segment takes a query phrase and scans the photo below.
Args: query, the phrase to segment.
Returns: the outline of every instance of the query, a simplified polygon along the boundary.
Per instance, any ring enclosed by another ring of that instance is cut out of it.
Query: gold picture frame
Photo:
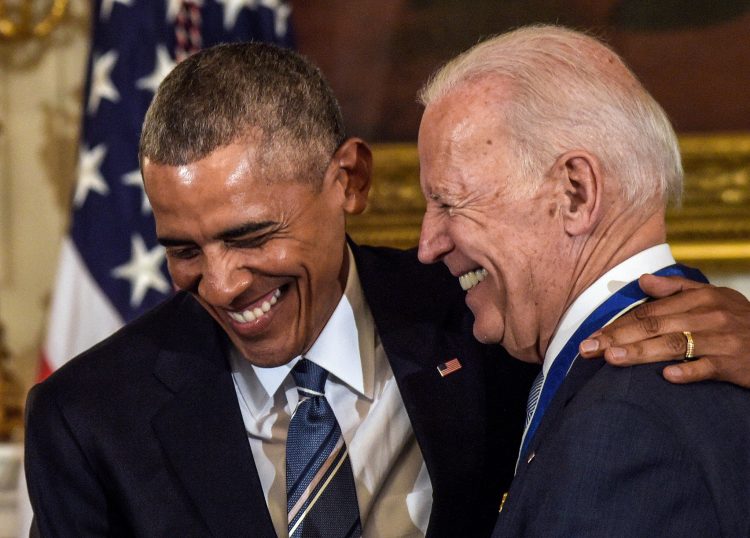
[[[668,239],[677,260],[704,268],[734,270],[750,269],[750,133],[737,134],[683,135],[679,136],[685,172],[685,181],[682,207],[668,210],[667,221]],[[407,248],[417,245],[424,206],[424,202],[419,188],[419,171],[416,145],[412,143],[374,145],[374,179],[368,208],[362,215],[352,218],[348,224],[349,232],[359,243]]]

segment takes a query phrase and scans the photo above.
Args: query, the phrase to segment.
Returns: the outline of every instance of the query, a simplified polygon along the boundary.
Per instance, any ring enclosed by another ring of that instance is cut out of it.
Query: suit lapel
[[[461,360],[463,368],[445,377],[440,376],[437,366],[456,357],[461,358],[466,351],[460,336],[460,319],[450,320],[445,291],[458,285],[445,275],[441,267],[426,267],[419,265],[415,258],[411,265],[405,262],[403,253],[381,252],[352,246],[363,289],[381,340],[398,385],[432,483],[434,501],[429,528],[440,527],[439,519],[450,518],[455,507],[463,504],[470,469],[483,468],[477,461],[483,457],[481,451],[459,450],[462,441],[471,444],[485,442],[476,434],[487,429],[484,412],[475,412],[476,401],[469,401],[468,395],[477,395],[475,383],[481,368],[480,360]],[[430,295],[428,284],[435,285],[437,279],[437,288],[446,287],[441,293]]]
[[[568,404],[590,379],[606,364],[603,359],[587,360],[576,358],[562,385],[553,398],[544,414],[538,429],[529,447],[525,460],[519,462],[518,469],[514,482],[521,482],[523,474],[529,465],[529,460],[535,453],[544,442],[546,437],[557,422],[559,416]]]
[[[469,454],[455,454],[456,440],[474,437],[474,433],[468,433],[467,408],[458,402],[465,402],[464,396],[473,388],[469,382],[475,378],[466,371],[473,366],[465,363],[462,369],[444,378],[440,376],[436,366],[456,356],[460,349],[446,349],[449,345],[441,345],[436,349],[436,342],[442,342],[438,335],[418,343],[414,339],[414,333],[418,328],[392,330],[381,333],[381,339],[399,387],[408,415],[421,449],[435,491],[451,491],[466,478],[462,463]],[[428,332],[435,327],[422,327],[423,331]]]
[[[174,395],[162,408],[151,421],[154,430],[174,471],[207,524],[213,535],[222,537],[241,536],[275,536],[250,448],[227,361],[222,335],[205,313],[194,313],[204,325],[194,333],[183,330],[178,334],[192,334],[193,351],[172,348],[161,353],[154,373]]]

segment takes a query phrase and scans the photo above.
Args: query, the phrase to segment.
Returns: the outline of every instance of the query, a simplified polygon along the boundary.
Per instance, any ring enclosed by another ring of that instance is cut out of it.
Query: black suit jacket
[[[577,361],[549,406],[513,482],[493,536],[499,537],[746,537],[750,535],[750,391],[720,382],[704,382],[687,385],[673,385],[662,378],[663,363],[618,369],[599,361]]]
[[[31,391],[27,405],[26,469],[30,496],[41,536],[177,536],[258,537],[275,536],[243,424],[227,360],[228,340],[221,329],[191,296],[181,293],[64,366],[49,379]],[[524,404],[535,370],[509,359],[500,348],[476,344],[471,333],[472,320],[456,281],[440,266],[420,266],[414,252],[353,247],[362,285],[420,445],[434,489],[434,505],[428,529],[428,536],[488,536],[492,529],[500,497],[510,481],[522,425]],[[464,367],[443,379],[439,375],[436,366],[457,356]]]

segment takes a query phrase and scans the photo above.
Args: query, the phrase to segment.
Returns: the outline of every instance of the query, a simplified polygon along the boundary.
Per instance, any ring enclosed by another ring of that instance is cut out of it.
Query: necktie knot
[[[316,364],[304,358],[296,364],[292,370],[292,375],[298,388],[317,393],[324,394],[324,386],[328,375],[328,371]]]

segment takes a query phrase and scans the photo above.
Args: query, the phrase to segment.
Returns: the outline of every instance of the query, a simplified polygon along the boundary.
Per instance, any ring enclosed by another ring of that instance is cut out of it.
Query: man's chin
[[[493,330],[479,324],[475,321],[473,328],[473,334],[476,340],[484,344],[501,344],[503,337],[503,330]]]
[[[242,342],[237,342],[232,339],[235,346],[239,351],[243,358],[255,366],[263,368],[272,368],[284,365],[300,354],[291,351],[283,352],[279,346],[262,345],[256,346],[248,346]]]

